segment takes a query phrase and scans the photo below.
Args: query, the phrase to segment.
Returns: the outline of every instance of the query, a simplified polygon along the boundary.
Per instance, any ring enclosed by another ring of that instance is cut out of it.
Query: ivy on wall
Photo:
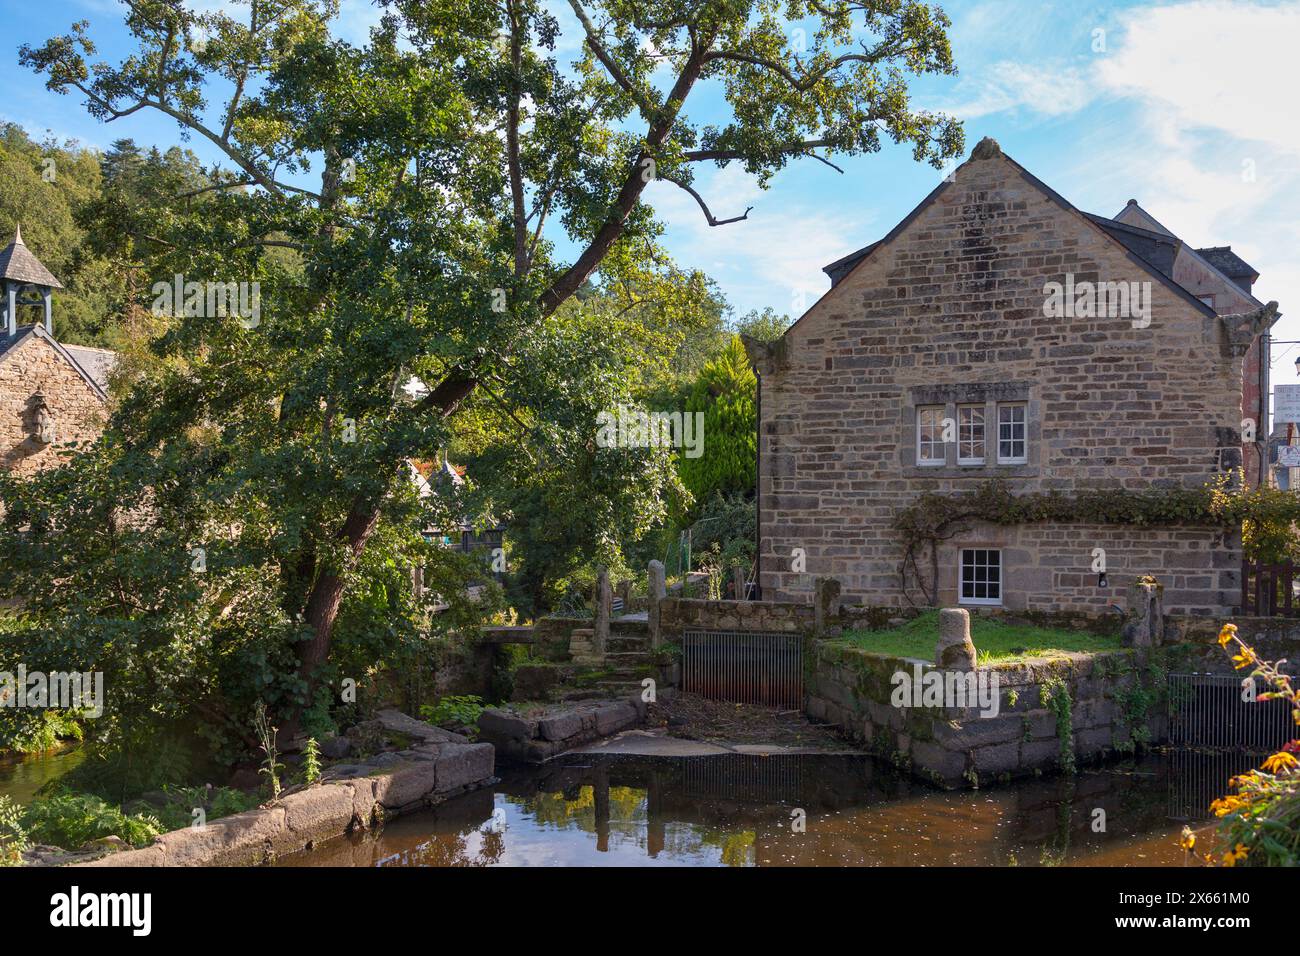
[[[1177,525],[1219,526],[1227,530],[1244,528],[1248,546],[1254,529],[1289,528],[1294,539],[1294,527],[1300,520],[1300,494],[1273,488],[1244,489],[1240,471],[1219,474],[1200,488],[1150,486],[1144,489],[1087,489],[1071,495],[1056,490],[1015,495],[1005,478],[986,481],[972,491],[949,494],[925,492],[895,516],[894,526],[903,539],[904,555],[901,568],[906,598],[915,605],[908,582],[916,582],[927,606],[935,603],[934,583],[938,575],[938,543],[955,535],[969,522],[1015,525],[1043,522],[1138,526]],[[929,563],[929,575],[922,574],[921,562]],[[1264,560],[1279,560],[1271,555],[1259,555]]]

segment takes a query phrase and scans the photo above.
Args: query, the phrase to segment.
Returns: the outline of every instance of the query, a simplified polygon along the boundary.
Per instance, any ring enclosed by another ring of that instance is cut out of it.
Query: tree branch
[[[578,0],[569,0],[571,6],[584,29],[587,44],[597,58],[604,66],[611,77],[637,104],[647,122],[653,123],[658,112],[658,108],[631,80],[605,48],[596,29]]]
[[[661,175],[660,178],[677,186],[690,194],[696,201],[705,215],[709,225],[713,227],[746,220],[753,207],[747,207],[742,215],[720,220],[714,217],[701,195],[690,185],[681,179],[666,175]]]
[[[746,154],[738,150],[694,150],[683,152],[683,158],[689,162],[713,161],[726,162],[746,158]],[[812,149],[827,147],[832,145],[830,141],[825,139],[816,139],[793,144],[776,150],[776,155],[799,154],[811,154]]]
[[[703,42],[694,41],[692,51],[668,96],[664,109],[648,130],[644,145],[613,203],[609,216],[583,252],[569,269],[556,278],[539,299],[543,316],[549,316],[588,279],[620,236],[647,183],[642,166],[644,159],[653,155],[665,141],[675,124],[682,105],[703,70],[706,53],[714,38],[711,33]]]
[[[522,67],[522,44],[518,19],[514,0],[507,0],[507,8],[510,25],[511,85],[506,121],[506,138],[507,160],[513,215],[514,253],[514,271],[517,278],[523,276],[527,269],[528,259],[528,237],[525,210],[523,178],[520,160],[519,133],[520,117],[520,82]]]

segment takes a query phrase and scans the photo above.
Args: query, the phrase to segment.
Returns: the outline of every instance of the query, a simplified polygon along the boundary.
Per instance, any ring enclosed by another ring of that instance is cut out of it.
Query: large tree
[[[889,138],[937,167],[963,147],[957,122],[910,107],[907,75],[954,72],[942,11],[911,0],[569,0],[583,55],[572,67],[556,59],[562,26],[537,0],[381,0],[384,19],[361,48],[330,37],[334,0],[252,0],[230,5],[242,14],[195,13],[181,0],[125,0],[125,19],[137,48],[117,65],[99,62],[85,22],[20,54],[56,94],[77,93],[93,116],[115,124],[145,110],[165,114],[224,158],[201,216],[177,217],[167,235],[147,234],[156,275],[262,283],[261,321],[254,327],[210,316],[179,316],[157,346],[166,370],[147,380],[116,410],[110,431],[118,461],[134,460],[130,475],[175,504],[175,521],[154,545],[180,555],[184,544],[230,538],[221,521],[244,513],[242,561],[274,575],[249,592],[273,596],[289,621],[301,621],[298,673],[308,687],[326,661],[348,583],[406,474],[406,459],[433,457],[453,436],[455,417],[473,395],[533,410],[521,424],[520,449],[592,440],[569,399],[575,384],[554,349],[557,311],[591,280],[614,285],[625,271],[653,271],[659,227],[643,193],[656,178],[689,191],[712,226],[745,218],[746,213],[716,216],[695,185],[699,164],[738,164],[763,182],[794,159],[875,152]],[[727,116],[703,126],[686,109],[709,86]],[[429,385],[415,402],[393,398],[412,374]]]

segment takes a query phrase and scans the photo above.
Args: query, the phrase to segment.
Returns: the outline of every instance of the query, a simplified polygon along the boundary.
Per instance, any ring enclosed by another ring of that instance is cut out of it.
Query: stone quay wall
[[[478,722],[480,739],[490,742],[504,758],[531,764],[538,764],[583,744],[635,727],[646,718],[646,703],[638,696],[631,696],[621,700],[598,702],[580,702],[547,710],[533,715],[491,708],[484,711]]]
[[[875,654],[840,641],[817,641],[809,664],[807,712],[812,718],[828,722],[878,756],[886,758],[920,778],[949,789],[1003,781],[1119,753],[1132,753],[1137,745],[1157,742],[1167,738],[1165,673],[1190,659],[1186,647],[1132,650],[979,668],[974,674],[996,674],[998,706],[995,716],[981,716],[979,706],[952,707],[894,706],[895,673],[939,672],[930,664]]]
[[[116,853],[79,865],[109,867],[163,866],[256,866],[359,829],[364,830],[400,814],[422,810],[494,781],[495,752],[491,744],[462,742],[465,738],[402,716],[401,730],[413,732],[412,749],[384,756],[394,761],[383,767],[357,765],[327,769],[326,781],[288,793],[272,804],[161,835],[150,847]],[[332,773],[354,775],[328,780]]]

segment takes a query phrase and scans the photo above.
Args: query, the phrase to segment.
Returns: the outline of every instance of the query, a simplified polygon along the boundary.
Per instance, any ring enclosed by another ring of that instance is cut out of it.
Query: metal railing
[[[757,633],[726,631],[685,631],[682,640],[682,690],[711,699],[764,705],[789,710],[802,709],[804,700],[802,640],[798,635],[778,633]]]
[[[1257,753],[1272,752],[1297,737],[1297,728],[1292,717],[1290,705],[1285,700],[1245,701],[1243,677],[1231,675],[1186,673],[1168,675],[1169,723],[1169,745],[1174,746],[1244,750]],[[1256,696],[1269,690],[1263,681],[1255,680]]]

